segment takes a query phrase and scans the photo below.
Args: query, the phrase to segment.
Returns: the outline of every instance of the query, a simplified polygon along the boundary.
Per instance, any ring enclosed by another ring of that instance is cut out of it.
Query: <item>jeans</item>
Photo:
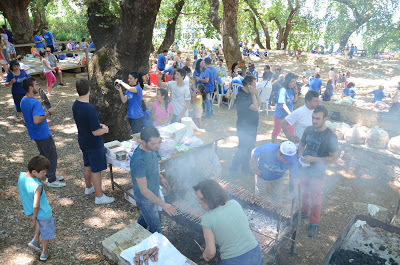
[[[257,126],[249,126],[245,127],[241,126],[237,126],[237,133],[239,140],[238,148],[233,158],[231,170],[235,171],[239,169],[241,165],[244,171],[250,171],[250,167],[249,162],[251,154],[252,149],[254,149],[256,143],[257,131]]]
[[[40,140],[35,140],[38,149],[40,154],[47,158],[50,162],[50,167],[47,171],[46,175],[49,183],[54,182],[56,179],[57,158],[57,155],[55,143],[51,135],[49,138]]]
[[[259,245],[258,244],[255,248],[237,257],[221,260],[219,265],[261,265],[262,263],[262,259],[261,250]]]
[[[161,233],[162,229],[158,211],[158,206],[147,199],[145,198],[141,199],[139,198],[135,198],[137,204],[140,210],[140,214],[137,223],[146,229],[148,228],[151,233],[157,232]]]
[[[9,63],[9,59],[7,55],[7,49],[3,49],[3,54],[4,58],[7,62],[8,63]]]
[[[213,115],[213,110],[212,93],[214,92],[206,92],[206,100],[204,101],[206,108],[206,116],[207,118]]]
[[[134,119],[129,118],[129,123],[133,134],[140,133],[142,131],[143,127],[143,123],[144,117],[140,117],[142,118]]]

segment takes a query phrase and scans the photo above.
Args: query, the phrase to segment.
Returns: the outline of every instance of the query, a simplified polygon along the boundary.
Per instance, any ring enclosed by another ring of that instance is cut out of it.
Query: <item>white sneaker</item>
[[[64,177],[60,176],[56,176],[56,180],[59,181],[63,181],[64,179]],[[46,182],[48,183],[48,178],[46,178]]]
[[[87,195],[91,194],[95,192],[94,186],[93,185],[89,188],[85,188],[85,194]]]
[[[109,197],[104,194],[103,193],[102,197],[95,197],[95,204],[106,204],[114,202],[115,199],[113,197]]]
[[[67,186],[66,185],[66,183],[61,182],[57,180],[56,181],[49,183],[48,181],[47,186],[55,188],[59,188]]]

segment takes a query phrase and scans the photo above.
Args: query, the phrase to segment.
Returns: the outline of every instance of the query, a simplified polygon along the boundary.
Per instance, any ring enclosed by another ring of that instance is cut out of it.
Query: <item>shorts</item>
[[[16,112],[22,112],[21,108],[20,107],[20,103],[22,99],[25,95],[21,94],[13,94],[12,97],[13,95],[14,104]]]
[[[62,71],[58,68],[60,67],[56,67],[55,71],[56,73],[56,74]]]
[[[39,224],[39,228],[42,240],[47,240],[55,238],[56,235],[55,230],[55,225],[54,218],[52,215],[49,219],[43,220],[36,220]]]
[[[47,80],[47,85],[45,86],[50,87],[52,86],[52,85],[56,83],[56,79],[52,71],[44,73],[45,76]]]
[[[272,136],[277,137],[281,131],[281,123],[280,123],[282,119],[280,119],[275,116],[274,117],[274,128],[272,134]],[[294,126],[292,125],[288,125],[289,132],[292,136],[294,132]]]
[[[201,108],[197,109],[195,109],[195,118],[197,119],[201,119],[203,111],[203,109]]]
[[[16,54],[15,45],[11,43],[10,44],[10,45],[8,49],[9,53],[12,54]]]
[[[7,61],[5,59],[1,59],[0,62],[1,65],[7,65]]]
[[[105,148],[103,147],[102,147],[96,150],[88,151],[86,151],[82,150],[83,155],[84,167],[90,167],[92,172],[95,173],[100,172],[106,169],[107,169],[106,152]]]

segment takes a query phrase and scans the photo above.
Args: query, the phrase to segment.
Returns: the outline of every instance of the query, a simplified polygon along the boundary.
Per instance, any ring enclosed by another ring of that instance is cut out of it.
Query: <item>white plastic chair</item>
[[[219,84],[217,80],[215,80],[214,85],[215,89],[214,89],[212,97],[212,101],[214,102],[216,95],[220,94],[219,93]]]
[[[260,100],[262,105],[265,103],[267,115],[268,115],[269,100],[271,95],[272,89],[272,85],[269,81],[266,86],[260,88],[258,92],[259,94]],[[263,106],[259,107],[259,112],[261,111],[262,107]]]
[[[229,100],[229,104],[228,109],[230,109],[233,105],[239,90],[242,86],[242,85],[237,83],[233,83],[232,86],[233,97]]]

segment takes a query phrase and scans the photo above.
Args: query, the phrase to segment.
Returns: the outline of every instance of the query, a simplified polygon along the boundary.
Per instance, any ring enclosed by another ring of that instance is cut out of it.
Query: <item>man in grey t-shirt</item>
[[[60,81],[59,84],[61,86],[67,86],[61,81],[63,80],[62,73],[62,72],[57,65],[58,60],[55,55],[51,53],[51,50],[48,46],[46,49],[47,54],[48,52],[49,54],[49,55],[47,59],[49,63],[50,67],[55,68],[55,71],[58,76]]]

